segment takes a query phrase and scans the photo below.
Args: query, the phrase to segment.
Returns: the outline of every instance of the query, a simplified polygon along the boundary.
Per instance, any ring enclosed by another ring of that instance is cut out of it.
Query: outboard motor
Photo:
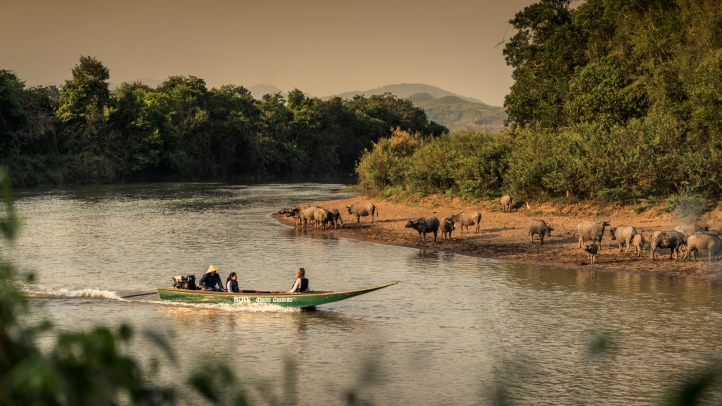
[[[194,275],[189,275],[185,276],[176,276],[172,278],[173,282],[173,288],[178,289],[184,289],[195,290],[197,289]]]

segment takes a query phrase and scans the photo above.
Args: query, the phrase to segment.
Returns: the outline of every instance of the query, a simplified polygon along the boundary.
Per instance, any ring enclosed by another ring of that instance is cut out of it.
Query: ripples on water
[[[137,329],[165,333],[177,351],[182,371],[189,371],[201,361],[200,354],[229,360],[249,384],[280,379],[284,356],[298,361],[301,404],[338,404],[342,391],[356,383],[359,361],[370,357],[382,363],[381,379],[371,392],[383,404],[475,404],[503,376],[516,399],[525,404],[573,404],[582,399],[598,404],[650,404],[665,385],[704,361],[705,355],[722,352],[722,302],[720,285],[709,281],[588,272],[487,260],[440,252],[388,246],[337,238],[334,232],[297,231],[277,223],[269,214],[293,203],[346,197],[341,185],[289,184],[242,186],[219,184],[153,184],[24,190],[18,194],[17,204],[26,221],[23,233],[12,253],[20,266],[35,270],[40,283],[30,288],[33,319],[50,318],[62,331],[128,322]],[[231,271],[238,271],[241,288],[282,289],[292,286],[294,269],[306,267],[313,289],[340,290],[370,286],[397,280],[399,285],[353,299],[326,305],[316,312],[276,311],[272,308],[240,308],[232,306],[165,304],[153,297],[118,301],[119,296],[152,290],[155,285],[169,286],[172,275],[194,273],[199,278],[210,262],[219,267],[223,278]],[[611,335],[619,345],[613,357],[596,359],[585,356],[588,342],[598,331]],[[158,355],[157,350],[139,334],[132,352],[144,362]],[[167,367],[161,379],[176,383],[181,374]]]

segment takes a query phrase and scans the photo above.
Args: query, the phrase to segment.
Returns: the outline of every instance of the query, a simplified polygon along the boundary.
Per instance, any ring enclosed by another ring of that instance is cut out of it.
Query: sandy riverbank
[[[709,263],[706,258],[693,262],[686,262],[669,260],[669,249],[657,250],[656,261],[650,260],[649,244],[650,236],[654,231],[672,229],[684,220],[667,213],[649,212],[637,214],[628,209],[621,208],[608,213],[599,213],[597,209],[580,206],[568,207],[562,210],[548,205],[523,206],[508,213],[501,212],[498,207],[489,203],[484,207],[473,207],[460,200],[437,196],[424,199],[419,202],[391,202],[363,197],[312,203],[327,208],[337,208],[342,214],[344,227],[339,229],[318,230],[308,227],[303,232],[311,234],[322,233],[385,244],[446,251],[475,256],[520,262],[605,271],[660,274],[722,280],[722,261]],[[641,257],[635,257],[633,247],[628,254],[620,253],[615,242],[606,230],[601,250],[594,265],[589,265],[587,255],[578,246],[577,226],[582,220],[611,219],[612,226],[622,225],[635,226],[647,239],[646,250]],[[440,231],[435,245],[432,241],[434,235],[427,235],[427,243],[418,245],[418,232],[404,227],[408,219],[435,216],[440,219],[451,214],[475,209],[482,213],[480,234],[461,233],[458,227],[450,241],[442,241]],[[360,224],[346,212],[345,206],[362,201],[371,201],[378,207],[379,215],[372,224],[369,217],[362,218]],[[537,240],[532,244],[527,234],[528,223],[531,218],[541,218],[556,229],[546,238],[543,246]],[[722,218],[722,214],[718,209],[700,218],[696,223],[703,224],[709,217]],[[277,215],[273,216],[286,225],[293,226],[292,219]]]

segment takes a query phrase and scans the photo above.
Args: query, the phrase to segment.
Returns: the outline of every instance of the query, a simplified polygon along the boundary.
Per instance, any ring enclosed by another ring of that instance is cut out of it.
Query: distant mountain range
[[[403,84],[393,84],[363,91],[350,91],[328,97],[328,98],[338,96],[344,99],[352,98],[357,95],[366,95],[364,96],[378,95],[386,93],[391,93],[400,98],[408,98],[411,96],[422,93],[428,94],[436,98],[439,98],[447,96],[454,96],[470,102],[479,103],[483,103],[482,101],[474,98],[461,96],[434,86],[423,84]]]
[[[507,116],[504,107],[492,106],[478,102],[472,102],[457,96],[451,96],[435,97],[428,93],[419,93],[405,98],[416,106],[423,109],[426,113],[428,118],[447,127],[453,132],[468,130],[483,130],[493,132],[501,132],[504,128],[504,121]]]
[[[288,93],[283,91],[276,86],[263,84],[253,85],[245,88],[250,91],[252,96],[256,99],[260,99],[266,94],[270,94],[281,93],[285,98]]]
[[[353,91],[334,95],[345,99],[360,95],[370,96],[386,93],[392,93],[398,97],[409,100],[416,106],[423,109],[426,113],[428,118],[449,128],[452,132],[467,130],[484,130],[492,132],[498,132],[503,130],[506,113],[503,107],[488,105],[475,98],[461,96],[434,86],[423,84],[394,84],[363,91]]]

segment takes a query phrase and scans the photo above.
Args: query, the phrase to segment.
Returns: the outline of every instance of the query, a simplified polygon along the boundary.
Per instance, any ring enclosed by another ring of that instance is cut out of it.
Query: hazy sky
[[[504,62],[500,42],[514,13],[535,1],[529,0],[354,1],[254,0],[215,1],[157,0],[106,0],[80,1],[0,0],[0,68],[13,70],[30,85],[66,80],[81,54],[96,57],[109,68],[114,83],[142,78],[164,79],[171,75],[193,75],[205,79],[210,88],[229,83],[247,86],[269,83],[287,91],[296,87],[315,96],[325,96],[352,90],[362,90],[397,83],[423,83],[437,86],[464,96],[473,96],[493,105],[501,105],[512,83],[511,70]]]

